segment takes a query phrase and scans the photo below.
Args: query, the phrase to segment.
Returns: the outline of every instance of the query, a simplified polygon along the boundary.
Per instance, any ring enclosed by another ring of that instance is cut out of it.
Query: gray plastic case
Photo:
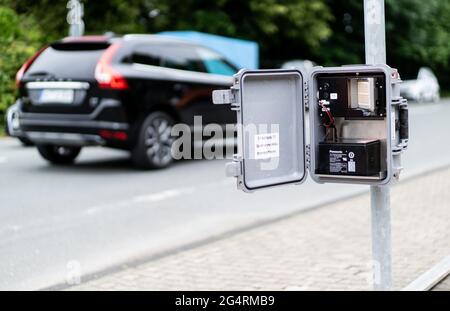
[[[227,168],[228,175],[237,177],[238,188],[248,192],[264,188],[288,184],[299,184],[305,181],[309,170],[313,180],[319,183],[345,183],[375,185],[383,185],[398,179],[401,169],[400,153],[407,147],[408,139],[400,138],[397,122],[399,118],[399,109],[401,105],[408,106],[400,96],[399,85],[401,81],[397,71],[386,65],[354,65],[338,67],[316,67],[308,78],[300,70],[242,70],[234,76],[234,83],[230,90],[213,91],[213,100],[214,104],[230,104],[237,113],[238,135],[238,152]],[[322,176],[314,173],[318,154],[319,128],[321,124],[317,115],[317,105],[313,104],[317,96],[317,75],[330,74],[363,73],[384,74],[386,78],[386,119],[374,122],[353,122],[350,138],[362,138],[368,132],[373,133],[375,139],[384,140],[381,148],[385,163],[386,176],[375,179],[356,176]],[[309,106],[309,126],[311,145],[307,145],[305,139],[305,109]],[[262,149],[263,158],[259,158],[256,142],[262,142]],[[255,124],[264,124],[265,128],[255,128]],[[278,130],[270,128],[273,124],[278,125]],[[272,163],[276,157],[278,162]],[[278,150],[273,146],[278,144]]]
[[[395,125],[395,121],[398,117],[394,108],[395,103],[394,99],[401,99],[399,88],[400,79],[396,70],[386,65],[349,65],[338,67],[315,67],[312,72],[308,82],[311,102],[316,98],[317,91],[317,76],[321,74],[350,74],[357,73],[382,74],[385,76],[386,114],[385,120],[366,122],[368,121],[353,122],[351,129],[348,132],[346,138],[372,138],[381,140],[381,155],[385,160],[385,165],[386,175],[376,179],[360,176],[335,176],[331,175],[326,177],[316,174],[314,170],[318,156],[318,146],[315,142],[319,142],[318,128],[320,124],[317,112],[318,106],[314,104],[310,105],[310,136],[311,141],[310,150],[310,173],[313,180],[319,183],[324,183],[328,182],[373,185],[385,185],[390,183],[395,178],[397,180],[402,169],[400,161],[400,152],[392,152],[397,149],[402,150],[407,146],[401,146],[399,139],[399,133]]]
[[[386,79],[386,116],[385,120],[375,121],[367,121],[353,122],[353,126],[346,138],[370,138],[382,140],[381,152],[380,156],[385,158],[386,170],[386,175],[376,179],[359,176],[336,176],[331,175],[326,177],[316,174],[314,170],[318,156],[318,146],[319,136],[318,132],[319,126],[318,115],[317,117],[318,106],[314,104],[310,104],[310,109],[311,153],[310,158],[311,168],[310,172],[313,179],[319,183],[331,182],[336,183],[345,183],[375,185],[381,185],[388,184],[391,180],[393,163],[391,142],[389,138],[393,136],[391,133],[391,109],[392,87],[391,77],[393,70],[389,66],[385,65],[374,66],[370,65],[350,65],[352,66],[332,67],[315,67],[312,72],[309,83],[309,87],[311,103],[313,103],[317,93],[317,77],[321,74],[351,74],[358,73],[383,74]],[[367,137],[368,133],[373,136]],[[395,125],[393,130],[395,131]]]
[[[243,190],[250,191],[267,187],[292,183],[298,184],[304,181],[307,175],[305,153],[304,94],[304,76],[299,70],[260,70],[258,71],[241,71],[239,75],[240,95],[239,99],[241,112],[238,118],[238,129],[243,138],[238,144],[238,155],[242,157],[242,178],[240,186]]]

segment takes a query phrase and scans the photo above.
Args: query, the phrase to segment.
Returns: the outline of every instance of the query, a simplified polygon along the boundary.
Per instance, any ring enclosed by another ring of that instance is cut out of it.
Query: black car
[[[17,82],[19,90],[18,105],[18,121],[22,135],[35,144],[40,154],[53,164],[68,164],[74,161],[82,147],[96,145],[129,150],[134,163],[143,168],[160,168],[168,166],[173,160],[170,149],[173,139],[170,135],[171,127],[178,122],[193,126],[194,116],[201,116],[203,124],[214,123],[221,124],[236,123],[235,114],[223,105],[212,105],[211,94],[213,89],[228,87],[232,84],[232,76],[238,70],[221,55],[200,45],[179,39],[149,35],[126,35],[117,39],[104,36],[90,36],[63,39],[41,50],[20,69],[17,75]]]

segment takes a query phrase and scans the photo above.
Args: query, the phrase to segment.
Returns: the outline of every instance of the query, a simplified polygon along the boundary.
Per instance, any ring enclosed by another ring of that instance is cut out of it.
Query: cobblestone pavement
[[[68,289],[73,290],[296,290],[371,290],[370,196],[366,194],[357,197],[297,214],[286,218],[232,235],[219,240],[123,269],[103,276],[82,281],[80,285]],[[394,288],[401,289],[450,253],[450,167],[399,183],[391,190]],[[450,289],[448,280],[440,287]]]

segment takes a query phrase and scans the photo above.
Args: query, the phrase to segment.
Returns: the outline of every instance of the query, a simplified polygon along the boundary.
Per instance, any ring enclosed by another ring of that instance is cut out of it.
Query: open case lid
[[[244,190],[251,191],[267,187],[288,184],[297,184],[303,182],[307,177],[305,155],[305,132],[304,113],[305,109],[304,98],[304,76],[299,70],[269,70],[247,71],[243,70],[238,74],[239,92],[238,126],[238,156],[241,161],[241,168],[240,185]]]

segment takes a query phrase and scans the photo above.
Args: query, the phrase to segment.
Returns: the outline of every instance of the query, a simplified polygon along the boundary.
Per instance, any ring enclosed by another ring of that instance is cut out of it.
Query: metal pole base
[[[373,268],[373,278],[374,290],[381,291],[388,291],[392,289],[392,258],[391,235],[391,224],[390,201],[390,186],[371,186],[371,202],[372,236]]]

